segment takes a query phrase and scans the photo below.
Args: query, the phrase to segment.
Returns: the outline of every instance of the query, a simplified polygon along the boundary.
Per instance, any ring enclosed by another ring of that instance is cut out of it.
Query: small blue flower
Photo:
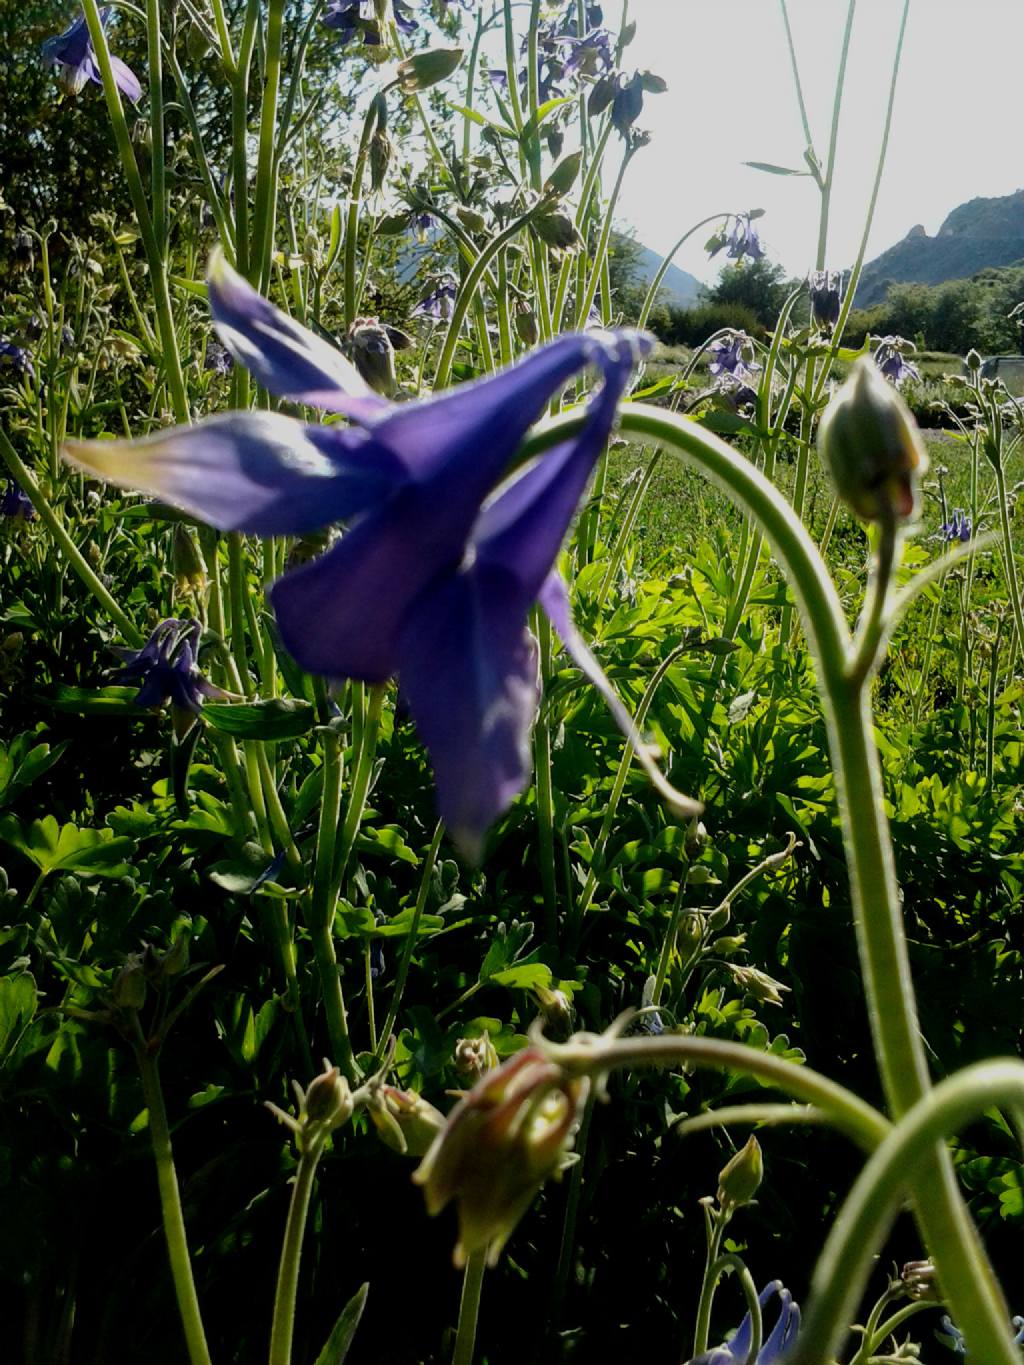
[[[758,233],[747,216],[740,216],[735,219],[728,241],[727,255],[730,259],[739,260],[746,256],[753,260],[761,259],[765,254],[761,245]]]
[[[814,271],[809,280],[812,321],[817,328],[830,334],[838,320],[841,309],[842,295],[842,272]]]
[[[102,78],[83,11],[64,33],[47,39],[42,45],[43,59],[55,69],[62,88],[70,95],[77,95],[89,80],[102,85]],[[111,53],[110,60],[116,86],[134,104],[141,98],[141,86],[136,76],[126,64]],[[99,11],[101,22],[105,28],[113,6],[103,6]]]
[[[0,497],[0,517],[7,519],[29,521],[35,519],[37,514],[33,505],[27,495],[13,479],[8,479],[3,493]]]
[[[140,707],[157,708],[170,703],[178,736],[187,731],[200,711],[204,698],[223,699],[228,695],[203,678],[198,668],[197,657],[201,626],[199,622],[169,618],[159,623],[142,649],[137,651],[120,648],[115,650],[124,663],[115,676],[115,682],[131,685],[140,684],[133,702]]]
[[[35,372],[31,357],[27,350],[4,337],[0,336],[0,375],[6,369],[10,369],[19,377],[26,377],[32,381],[35,376]]]
[[[427,317],[436,322],[448,321],[451,317],[458,292],[458,281],[454,275],[446,274],[438,279],[433,287],[420,299],[411,312],[411,317]]]
[[[940,526],[939,534],[948,545],[956,541],[965,543],[970,540],[972,533],[972,520],[961,508],[954,508],[949,521]]]
[[[564,64],[564,74],[568,76],[597,76],[611,70],[614,64],[614,57],[611,32],[602,28],[595,28],[583,37],[566,37],[561,40],[562,46],[570,50]]]
[[[777,1292],[780,1299],[779,1313],[771,1333],[764,1341],[756,1357],[755,1365],[782,1365],[788,1350],[796,1342],[800,1321],[800,1311],[788,1290],[783,1287],[780,1281],[771,1281],[762,1292],[758,1300],[762,1310],[770,1297]],[[745,1365],[751,1348],[753,1327],[749,1312],[730,1341],[691,1360],[687,1365]]]
[[[265,535],[304,534],[339,520],[351,523],[339,541],[321,557],[278,578],[269,591],[284,645],[307,672],[380,684],[395,675],[434,768],[440,811],[464,853],[477,858],[487,829],[525,787],[531,774],[530,734],[540,697],[536,645],[526,626],[530,606],[539,601],[577,667],[601,691],[660,793],[680,812],[691,815],[700,808],[671,788],[653,763],[627,713],[572,624],[566,587],[553,566],[595,463],[607,441],[636,356],[649,352],[648,339],[629,333],[566,334],[498,374],[422,401],[393,404],[373,393],[347,358],[262,298],[218,255],[208,272],[211,307],[220,338],[266,389],[290,400],[346,413],[354,425],[309,425],[274,411],[232,412],[132,442],[67,442],[64,454],[83,469],[122,486],[147,489],[218,527]],[[590,365],[604,382],[586,405],[574,435],[507,479],[506,471],[528,430],[568,381]]]
[[[875,362],[882,373],[891,383],[898,387],[907,379],[920,380],[920,373],[916,366],[905,359],[903,352],[905,348],[913,346],[903,338],[896,336],[888,336],[879,339],[874,355]]]

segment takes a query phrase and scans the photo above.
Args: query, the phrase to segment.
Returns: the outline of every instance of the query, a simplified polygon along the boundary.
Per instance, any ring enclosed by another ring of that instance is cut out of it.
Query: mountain
[[[660,291],[664,301],[674,306],[688,308],[696,304],[704,289],[700,281],[691,274],[672,264],[668,269],[662,282]],[[663,257],[649,248],[639,245],[637,253],[636,272],[645,287],[649,285],[659,270]]]
[[[949,280],[966,278],[987,267],[1004,266],[1024,260],[1024,189],[1010,195],[993,198],[976,198],[955,208],[947,217],[935,237],[930,237],[921,225],[914,226],[904,239],[864,266],[856,297],[857,306],[866,307],[882,301],[892,283],[938,284]]]

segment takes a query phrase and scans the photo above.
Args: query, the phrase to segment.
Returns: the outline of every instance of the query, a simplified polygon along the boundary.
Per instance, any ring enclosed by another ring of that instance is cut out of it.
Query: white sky
[[[748,159],[801,168],[804,142],[778,0],[630,0],[629,12],[638,29],[623,66],[654,70],[670,83],[668,93],[647,97],[640,123],[655,135],[649,147],[638,153],[626,177],[618,217],[635,228],[641,242],[658,252],[665,252],[696,220],[720,210],[766,209],[758,227],[769,255],[797,276],[814,266],[819,196],[811,178],[773,176],[743,166]],[[1024,186],[1022,63],[1024,55],[1024,0],[911,0],[888,156],[867,256],[869,261],[921,222],[932,235],[953,207],[973,197],[1004,195]],[[848,65],[832,207],[828,266],[850,266],[856,254],[878,153],[902,0],[858,0]],[[789,0],[788,8],[815,148],[823,163],[827,154],[835,80],[847,0]],[[719,258],[709,264],[702,248],[709,231],[703,230],[681,248],[675,263],[709,283],[717,277]],[[608,23],[618,23],[618,0],[604,0]]]

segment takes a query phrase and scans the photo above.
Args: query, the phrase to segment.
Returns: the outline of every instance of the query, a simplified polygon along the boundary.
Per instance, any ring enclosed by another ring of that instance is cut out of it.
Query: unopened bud
[[[915,1301],[943,1302],[943,1297],[933,1261],[929,1259],[908,1262],[902,1268],[900,1276],[904,1290],[908,1297]]]
[[[847,381],[835,396],[822,417],[818,435],[818,450],[840,496],[865,521],[908,520],[917,511],[919,482],[928,468],[927,452],[911,412],[893,386],[888,384],[871,357],[858,358]]]
[[[676,940],[678,950],[682,953],[688,955],[696,950],[702,943],[705,931],[705,917],[697,911],[691,911],[683,915],[678,926]]]
[[[685,854],[691,859],[697,857],[707,842],[708,837],[705,825],[695,817],[688,824],[684,845]]]
[[[967,352],[965,359],[966,368],[973,373],[980,370],[983,362],[980,354],[976,349],[972,348]]]
[[[564,251],[577,251],[582,247],[583,241],[571,218],[566,214],[559,212],[550,212],[537,215],[530,221],[534,231],[541,241],[553,248]]]
[[[115,1007],[138,1010],[145,1004],[146,984],[142,959],[139,954],[132,954],[115,977],[112,990],[112,999]]]
[[[522,307],[516,310],[515,319],[515,325],[518,336],[523,343],[528,346],[535,346],[539,339],[539,328],[536,315],[533,310],[527,307]]]
[[[763,1161],[762,1152],[756,1137],[752,1135],[743,1148],[736,1152],[719,1174],[718,1201],[723,1208],[734,1208],[749,1203],[755,1196],[763,1178]]]
[[[345,349],[362,378],[377,392],[387,397],[392,396],[398,388],[393,345],[387,329],[375,318],[356,318],[347,332]]]
[[[458,68],[462,61],[463,51],[459,48],[451,49],[436,49],[415,54],[402,61],[398,67],[398,84],[403,93],[412,93],[426,89],[451,76]]]
[[[394,149],[390,138],[384,128],[378,127],[371,136],[369,150],[369,160],[371,175],[371,187],[374,192],[379,191],[384,184],[393,155]]]
[[[329,1066],[325,1061],[325,1070],[311,1082],[306,1093],[299,1122],[322,1124],[334,1128],[347,1121],[353,1111],[353,1101],[348,1083],[336,1066]]]
[[[486,222],[482,215],[471,209],[461,207],[456,210],[456,217],[465,228],[472,233],[481,234],[486,231]]]
[[[729,969],[737,985],[746,992],[762,1003],[778,1005],[782,1004],[782,992],[787,992],[791,989],[755,967],[730,964]]]
[[[546,193],[562,196],[571,189],[578,177],[582,161],[582,151],[577,151],[566,156],[555,166],[543,187]]]
[[[400,1154],[421,1157],[426,1153],[445,1124],[445,1117],[431,1104],[415,1093],[384,1085],[376,1090],[368,1105],[370,1116],[382,1141]]]
[[[546,1032],[555,1040],[562,1040],[568,1037],[572,1030],[573,1008],[570,1000],[566,993],[558,989],[552,989],[542,986],[533,987],[533,993],[543,1018]]]
[[[475,1082],[487,1071],[498,1066],[498,1057],[493,1044],[486,1031],[480,1037],[458,1039],[454,1052],[455,1067],[460,1076]]]
[[[172,539],[172,569],[179,592],[201,593],[206,585],[205,565],[191,532],[187,526],[180,522],[175,524]]]

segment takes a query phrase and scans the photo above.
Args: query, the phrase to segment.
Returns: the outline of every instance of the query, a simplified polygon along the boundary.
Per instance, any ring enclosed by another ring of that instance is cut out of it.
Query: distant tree
[[[785,301],[793,286],[780,264],[762,258],[755,261],[745,261],[724,266],[715,285],[708,290],[706,300],[709,304],[737,305],[749,310],[765,328],[772,328]]]

